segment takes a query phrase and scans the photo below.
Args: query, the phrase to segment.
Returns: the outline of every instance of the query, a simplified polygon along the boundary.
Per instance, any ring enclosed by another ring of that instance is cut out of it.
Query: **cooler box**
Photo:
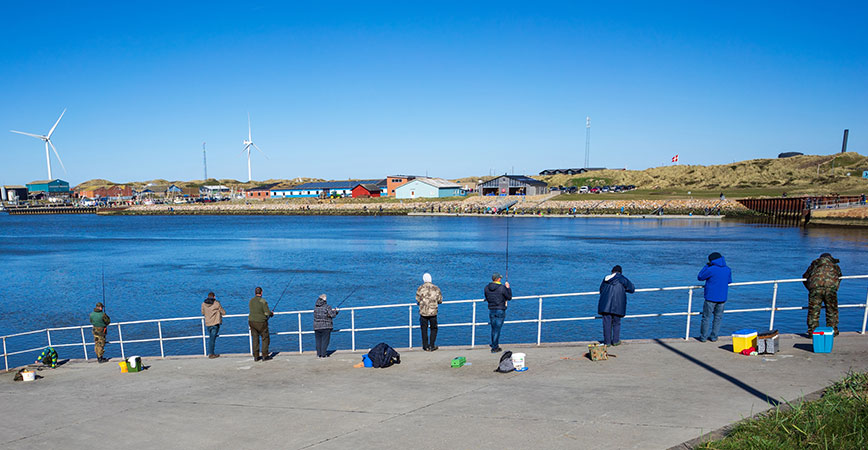
[[[132,356],[127,359],[128,368],[128,372],[132,373],[136,372],[140,372],[142,369],[142,364],[141,357],[137,356]]]
[[[466,357],[460,356],[456,357],[451,360],[451,367],[455,368],[462,367],[466,362]]]
[[[120,369],[121,373],[128,373],[129,371],[129,365],[127,361],[122,361],[118,362]]]
[[[740,353],[744,350],[752,347],[757,349],[757,331],[752,329],[744,329],[735,331],[732,335],[733,349],[734,353]]]
[[[813,349],[814,353],[829,353],[832,351],[834,335],[834,329],[831,327],[818,327],[813,332]]]

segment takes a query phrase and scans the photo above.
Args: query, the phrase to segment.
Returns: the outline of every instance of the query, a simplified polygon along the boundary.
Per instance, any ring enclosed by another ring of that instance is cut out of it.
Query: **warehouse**
[[[548,187],[547,183],[522,175],[504,175],[485,182],[479,185],[479,192],[483,195],[489,196],[494,195],[538,195],[548,193]]]
[[[416,178],[402,185],[398,186],[395,190],[395,197],[401,199],[424,198],[438,198],[459,196],[464,195],[464,192],[459,184],[440,178],[432,178],[423,177]]]

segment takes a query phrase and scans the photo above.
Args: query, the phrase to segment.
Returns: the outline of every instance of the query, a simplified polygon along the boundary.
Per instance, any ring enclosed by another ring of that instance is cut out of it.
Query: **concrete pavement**
[[[144,358],[148,370],[135,374],[120,374],[116,359],[106,364],[73,360],[54,370],[40,370],[37,382],[12,382],[13,372],[0,375],[0,449],[64,447],[68,448],[115,449],[127,445],[142,448],[278,448],[282,449],[453,448],[668,448],[769,408],[769,402],[791,401],[826,386],[851,370],[868,370],[868,337],[852,333],[841,333],[831,354],[813,354],[809,338],[783,334],[779,355],[750,357],[731,353],[729,337],[712,344],[674,339],[626,342],[610,351],[617,357],[594,363],[583,357],[587,350],[585,343],[544,346],[502,345],[506,349],[527,353],[528,372],[501,374],[493,372],[500,357],[483,348],[441,348],[438,352],[401,351],[402,364],[386,369],[353,369],[362,353],[337,353],[322,361],[313,354],[280,354],[273,361],[255,363],[246,355],[226,355],[213,361],[202,357]],[[452,356],[466,356],[471,365],[455,369],[448,365]]]

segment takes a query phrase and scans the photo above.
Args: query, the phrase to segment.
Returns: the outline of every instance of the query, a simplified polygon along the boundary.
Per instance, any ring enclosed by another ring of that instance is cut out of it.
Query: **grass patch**
[[[592,187],[597,186],[604,186],[616,184],[615,183],[612,178],[600,177],[579,177],[570,179],[568,186],[575,186],[577,187],[586,186]]]
[[[705,443],[696,447],[700,449],[835,449],[868,449],[868,373],[851,373],[842,380],[827,388],[820,400],[804,402],[790,408],[777,407],[755,418],[748,419],[736,425],[724,439]]]

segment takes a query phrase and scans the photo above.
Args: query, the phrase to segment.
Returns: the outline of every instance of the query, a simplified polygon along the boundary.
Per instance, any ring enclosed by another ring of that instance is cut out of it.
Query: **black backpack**
[[[372,363],[372,367],[377,368],[383,368],[388,367],[394,364],[401,364],[399,353],[387,344],[381,342],[373,347],[368,353],[368,356]]]
[[[505,351],[502,355],[497,369],[495,369],[495,372],[506,373],[514,371],[515,369],[514,365],[512,361],[512,351]]]

